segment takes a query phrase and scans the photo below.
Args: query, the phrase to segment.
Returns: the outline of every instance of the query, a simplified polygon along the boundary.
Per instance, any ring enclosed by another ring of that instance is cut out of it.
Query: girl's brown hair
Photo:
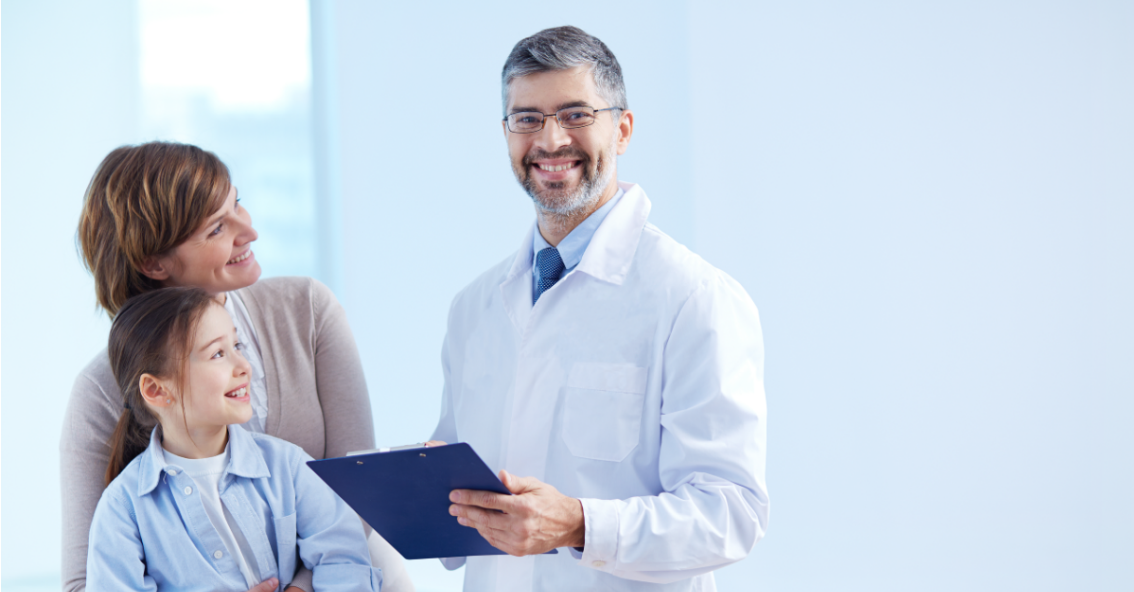
[[[129,298],[161,287],[161,283],[143,274],[141,270],[147,260],[165,254],[185,241],[205,223],[208,217],[220,209],[230,189],[229,169],[213,154],[191,145],[165,142],[151,142],[144,144],[117,148],[105,157],[93,176],[87,189],[77,233],[85,264],[94,277],[98,302],[112,318]]]
[[[105,477],[107,486],[136,457],[148,447],[151,432],[157,423],[157,419],[146,406],[140,390],[140,378],[145,374],[165,379],[173,378],[178,384],[183,384],[186,365],[197,325],[210,305],[220,305],[203,290],[196,288],[165,288],[144,293],[126,301],[113,320],[108,345],[110,365],[122,396],[123,409],[110,441],[111,453]],[[179,399],[184,407],[184,395],[180,393]]]

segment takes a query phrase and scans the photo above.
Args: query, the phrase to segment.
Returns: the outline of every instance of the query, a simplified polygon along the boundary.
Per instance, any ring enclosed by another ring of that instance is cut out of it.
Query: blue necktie
[[[537,252],[536,263],[539,273],[539,277],[533,299],[533,306],[542,294],[557,282],[565,268],[557,249],[550,247]]]

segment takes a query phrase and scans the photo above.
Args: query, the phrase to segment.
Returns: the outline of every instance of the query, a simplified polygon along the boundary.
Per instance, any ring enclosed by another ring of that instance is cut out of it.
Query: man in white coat
[[[713,570],[744,558],[766,531],[769,505],[765,482],[766,405],[763,387],[763,346],[757,311],[743,287],[647,222],[651,204],[641,187],[617,181],[616,156],[626,152],[634,127],[617,59],[601,41],[572,26],[541,31],[517,43],[503,69],[504,132],[514,173],[535,204],[536,219],[515,254],[491,268],[458,294],[452,303],[443,350],[444,386],[442,412],[433,439],[471,444],[515,495],[463,490],[452,491],[450,512],[508,555],[467,558],[465,590],[713,590]],[[452,569],[466,562],[465,558],[442,560]]]

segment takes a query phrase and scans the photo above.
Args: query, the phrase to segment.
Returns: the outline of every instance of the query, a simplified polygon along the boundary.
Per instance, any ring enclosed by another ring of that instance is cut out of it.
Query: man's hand
[[[509,496],[487,491],[465,490],[453,490],[450,495],[450,514],[457,516],[460,524],[476,529],[493,546],[513,556],[522,556],[540,554],[559,547],[573,546],[584,547],[585,526],[582,505],[578,499],[567,497],[552,486],[530,477],[515,477],[502,470],[500,474],[501,481],[515,495]]]

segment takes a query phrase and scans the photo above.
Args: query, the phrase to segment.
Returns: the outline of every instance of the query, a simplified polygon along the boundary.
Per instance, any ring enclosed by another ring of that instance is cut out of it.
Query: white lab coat
[[[597,230],[579,265],[532,304],[532,230],[516,254],[487,271],[454,297],[442,357],[445,383],[441,416],[433,439],[471,444],[493,470],[535,477],[582,501],[586,526],[585,552],[561,549],[558,555],[470,557],[467,562],[464,590],[714,590],[711,571],[744,558],[766,530],[769,506],[765,483],[766,405],[763,387],[763,348],[757,309],[739,284],[645,221],[652,206],[643,191],[634,184],[619,184],[626,193]],[[451,569],[461,562],[446,560]]]

